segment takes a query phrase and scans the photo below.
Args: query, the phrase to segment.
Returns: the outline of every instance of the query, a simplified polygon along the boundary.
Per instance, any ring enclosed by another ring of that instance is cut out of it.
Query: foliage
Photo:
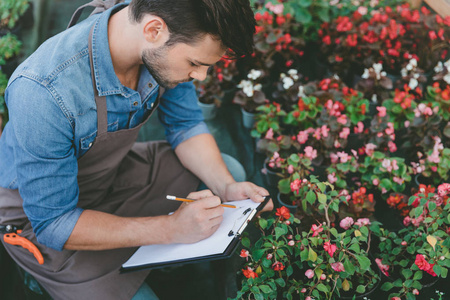
[[[262,84],[260,83],[263,79],[263,72],[259,70],[252,69],[248,74],[246,79],[241,80],[241,82],[237,85],[238,89],[233,99],[233,103],[240,105],[244,110],[251,113],[255,112],[257,107],[264,103],[266,99],[265,95],[262,91]]]
[[[0,28],[8,28],[13,29],[20,17],[24,14],[27,9],[29,5],[29,0],[2,0],[0,3]]]
[[[18,55],[19,55],[22,45],[22,43],[18,40],[16,36],[10,33],[8,33],[0,38],[0,65],[4,65],[8,59],[10,59]]]

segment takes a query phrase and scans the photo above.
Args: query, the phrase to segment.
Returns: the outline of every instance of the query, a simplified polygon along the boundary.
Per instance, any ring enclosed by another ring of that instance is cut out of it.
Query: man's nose
[[[194,79],[201,81],[205,80],[207,76],[208,67],[202,67],[201,69],[195,70],[190,73],[189,76]]]

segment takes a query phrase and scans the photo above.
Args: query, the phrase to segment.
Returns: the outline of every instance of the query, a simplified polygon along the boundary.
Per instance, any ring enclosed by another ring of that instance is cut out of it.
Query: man
[[[268,191],[249,182],[235,182],[225,166],[217,146],[202,120],[191,79],[203,80],[209,68],[225,54],[239,56],[251,53],[254,19],[247,0],[134,0],[129,4],[119,4],[101,14],[95,15],[48,40],[16,70],[10,80],[5,96],[11,118],[0,140],[0,224],[24,227],[21,235],[35,244],[46,260],[42,266],[26,249],[5,244],[6,249],[18,264],[37,279],[54,299],[131,299],[142,284],[149,271],[121,274],[117,271],[139,245],[173,243],[192,243],[210,236],[221,223],[223,211],[220,201],[250,198],[260,203]],[[159,143],[134,144],[139,129],[156,108],[170,144]],[[179,207],[178,202],[164,200],[167,193],[199,200]],[[211,189],[195,192],[201,180]],[[163,96],[160,87],[167,89]],[[271,202],[265,209],[272,209]]]

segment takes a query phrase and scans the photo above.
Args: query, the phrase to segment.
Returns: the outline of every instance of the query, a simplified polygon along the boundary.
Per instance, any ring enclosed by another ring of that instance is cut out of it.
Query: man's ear
[[[169,32],[166,23],[159,17],[153,16],[149,16],[145,21],[143,29],[143,33],[145,38],[147,42],[152,43],[163,44],[167,40]]]

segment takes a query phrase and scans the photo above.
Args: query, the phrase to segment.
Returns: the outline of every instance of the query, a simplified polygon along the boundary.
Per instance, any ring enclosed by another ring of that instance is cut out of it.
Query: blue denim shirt
[[[24,201],[23,206],[39,242],[58,251],[62,249],[83,210],[77,207],[79,191],[77,180],[78,165],[77,160],[87,152],[96,136],[97,124],[96,107],[90,73],[90,67],[88,51],[88,38],[91,27],[96,23],[96,29],[93,36],[93,61],[100,96],[106,96],[108,113],[108,131],[115,131],[126,128],[133,128],[140,124],[153,105],[158,93],[158,84],[145,68],[141,68],[137,92],[124,86],[115,75],[109,50],[107,25],[111,12],[123,8],[126,4],[120,4],[103,13],[89,18],[75,26],[51,38],[44,43],[23,63],[18,67],[10,79],[5,95],[10,116],[0,140],[0,187],[18,189]],[[198,105],[195,89],[192,83],[183,83],[165,93],[158,108],[158,115],[165,128],[167,139],[174,148],[185,140],[199,134],[208,132]]]

